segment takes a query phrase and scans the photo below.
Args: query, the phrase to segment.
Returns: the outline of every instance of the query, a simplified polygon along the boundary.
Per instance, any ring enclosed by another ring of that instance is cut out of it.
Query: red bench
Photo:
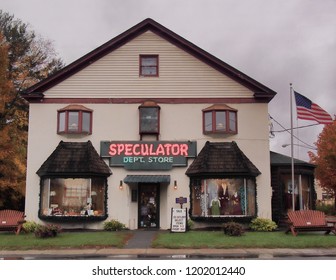
[[[24,212],[13,210],[0,210],[0,231],[13,231],[17,234],[19,234],[22,228],[23,223],[27,222],[23,219],[25,218]]]
[[[328,225],[324,212],[319,211],[315,210],[300,210],[296,211],[288,211],[289,226],[286,232],[287,234],[290,230],[294,236],[297,236],[299,232],[304,231],[325,231],[325,234],[332,232],[336,235],[335,227],[331,225]]]

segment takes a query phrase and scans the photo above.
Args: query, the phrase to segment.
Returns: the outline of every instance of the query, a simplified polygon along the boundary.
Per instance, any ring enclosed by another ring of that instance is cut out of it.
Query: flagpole
[[[291,175],[292,193],[292,210],[295,211],[295,195],[294,176],[294,158],[293,151],[294,147],[293,142],[294,137],[293,136],[293,106],[292,97],[293,93],[292,83],[290,83],[290,110],[291,128]]]

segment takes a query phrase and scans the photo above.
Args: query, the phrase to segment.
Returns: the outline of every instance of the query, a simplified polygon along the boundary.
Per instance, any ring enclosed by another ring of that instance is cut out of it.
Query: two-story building
[[[247,221],[256,216],[271,218],[271,197],[269,136],[268,123],[268,103],[275,96],[275,92],[151,19],[146,19],[123,33],[67,66],[59,72],[28,89],[23,95],[30,104],[26,197],[26,215],[28,220],[61,223],[63,227],[100,229],[104,220],[116,219],[131,229],[144,228],[170,228],[171,208],[179,208],[181,203],[188,208],[189,216],[199,226],[228,220]]]

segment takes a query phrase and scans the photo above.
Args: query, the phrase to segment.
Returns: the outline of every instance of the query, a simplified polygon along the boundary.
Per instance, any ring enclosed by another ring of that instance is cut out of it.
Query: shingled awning
[[[253,163],[249,159],[239,148],[236,142],[210,142],[208,141],[202,149],[197,157],[190,166],[186,172],[189,177],[196,176],[252,176],[256,177],[261,173]]]
[[[127,175],[124,180],[125,183],[168,183],[169,185],[170,181],[170,175]]]
[[[291,166],[291,157],[274,152],[271,151],[270,154],[271,166],[284,166],[286,167]],[[297,166],[303,166],[312,168],[316,168],[316,165],[294,158],[294,164]]]
[[[36,173],[41,177],[44,176],[81,176],[85,177],[94,176],[109,176],[112,174],[110,169],[104,161],[100,157],[90,141],[86,142],[65,142],[61,141],[54,151],[42,165]]]

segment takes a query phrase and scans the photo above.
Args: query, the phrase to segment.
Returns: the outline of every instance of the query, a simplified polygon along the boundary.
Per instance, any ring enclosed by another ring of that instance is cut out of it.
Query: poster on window
[[[187,209],[176,208],[172,208],[171,211],[171,232],[186,232],[187,228]]]

